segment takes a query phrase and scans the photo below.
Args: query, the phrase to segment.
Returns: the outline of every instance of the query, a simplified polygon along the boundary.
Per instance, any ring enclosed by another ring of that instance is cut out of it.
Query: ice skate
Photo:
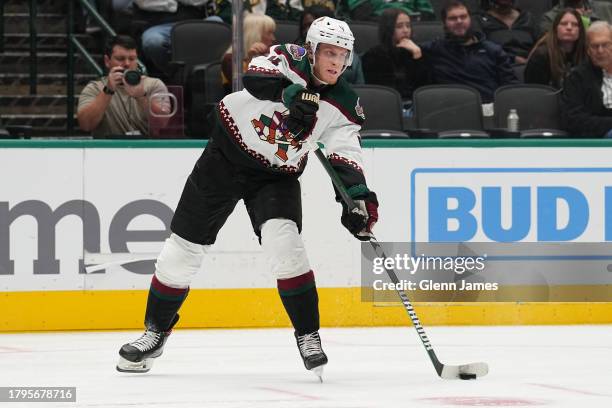
[[[135,341],[126,344],[119,350],[120,358],[117,364],[116,369],[121,372],[145,373],[149,371],[153,365],[154,359],[162,355],[164,345],[172,330],[164,332],[156,331],[147,329],[141,337]]]
[[[327,364],[328,360],[326,354],[322,351],[321,342],[318,332],[314,332],[300,336],[295,333],[295,335],[299,351],[304,363],[306,369],[312,371],[319,379],[322,382],[323,369],[325,364]]]

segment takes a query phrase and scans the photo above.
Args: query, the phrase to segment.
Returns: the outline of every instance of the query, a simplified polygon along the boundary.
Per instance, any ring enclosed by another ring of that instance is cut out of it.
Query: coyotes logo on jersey
[[[307,54],[305,48],[299,46],[294,44],[290,44],[288,48],[289,52],[294,60],[298,61],[302,61],[303,57]]]
[[[251,122],[260,139],[270,144],[277,144],[277,149],[275,156],[284,162],[288,161],[287,152],[290,146],[297,151],[301,150],[301,145],[298,141],[294,139],[292,134],[288,130],[284,121],[283,115],[281,112],[275,111],[271,118],[261,113],[260,119],[252,119]]]

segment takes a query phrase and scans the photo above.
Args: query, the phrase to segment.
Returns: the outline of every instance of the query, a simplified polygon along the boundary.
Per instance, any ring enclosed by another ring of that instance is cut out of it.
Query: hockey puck
[[[477,378],[477,376],[476,374],[464,373],[460,373],[459,376],[460,379],[463,380],[472,380]]]

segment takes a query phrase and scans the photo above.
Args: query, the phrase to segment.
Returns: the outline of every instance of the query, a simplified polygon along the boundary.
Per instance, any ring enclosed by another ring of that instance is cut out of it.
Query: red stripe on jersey
[[[248,68],[247,73],[252,73],[259,74],[276,77],[281,76],[281,72],[277,69],[271,69],[255,66]]]
[[[328,156],[328,160],[333,164],[334,163],[340,163],[351,167],[357,171],[361,173],[363,173],[363,171],[361,167],[355,162],[341,156],[335,153],[332,154]]]
[[[188,288],[182,288],[184,289],[176,288],[172,288],[163,284],[157,279],[154,274],[151,283],[151,287],[155,290],[160,294],[167,296],[181,296],[185,294],[188,290]]]
[[[361,126],[363,122],[357,119],[344,107],[332,99],[323,98],[320,100],[327,102],[338,109],[349,121],[356,124]]]
[[[306,273],[292,278],[286,279],[277,279],[277,285],[278,289],[282,291],[288,291],[297,289],[303,286],[314,282],[314,274],[312,270],[311,270]]]

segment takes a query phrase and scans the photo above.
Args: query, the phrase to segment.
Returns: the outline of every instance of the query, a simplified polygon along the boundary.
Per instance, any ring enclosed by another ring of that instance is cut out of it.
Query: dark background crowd
[[[401,119],[400,135],[408,137],[438,137],[441,132],[427,131],[423,117],[433,109],[453,109],[426,104],[426,96],[432,85],[447,86],[437,95],[460,95],[453,86],[470,88],[481,108],[479,113],[482,124],[457,122],[452,126],[480,131],[488,136],[519,137],[528,127],[547,128],[534,134],[542,136],[605,137],[612,133],[612,35],[609,23],[612,17],[612,2],[587,0],[252,0],[244,2],[242,70],[246,70],[251,59],[268,53],[271,46],[281,43],[303,44],[308,26],[319,16],[332,16],[348,22],[356,38],[354,62],[342,77],[355,86],[367,108],[377,106],[376,98],[385,99],[384,94],[377,95],[368,85],[384,86],[396,91]],[[97,39],[89,51],[102,53],[105,77],[91,82],[81,91],[77,114],[81,129],[98,137],[140,136],[206,138],[206,117],[217,101],[232,90],[233,71],[231,42],[232,6],[230,0],[87,0],[120,37],[110,37],[86,8],[81,7],[77,29]],[[531,123],[525,104],[530,102],[529,92],[545,93],[546,105],[556,105],[541,115],[556,116],[546,125]],[[145,74],[138,88],[123,87],[122,73],[135,69]],[[508,87],[513,88],[515,102],[496,104]],[[510,109],[518,115],[520,125],[514,126],[508,118]],[[151,120],[151,113],[163,116],[170,111],[176,118]],[[138,123],[126,123],[131,117],[138,117]],[[456,116],[469,116],[456,109]],[[175,95],[168,99],[165,92]]]

